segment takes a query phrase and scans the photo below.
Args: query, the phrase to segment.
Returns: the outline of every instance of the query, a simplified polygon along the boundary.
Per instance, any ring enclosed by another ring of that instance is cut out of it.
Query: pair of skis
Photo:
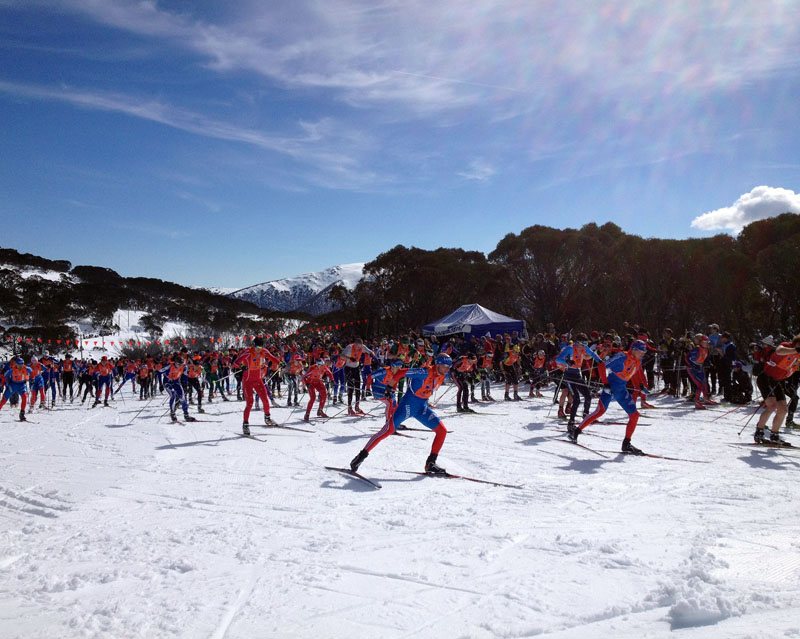
[[[500,487],[520,489],[524,486],[521,485],[508,484],[448,473],[438,474],[416,471],[399,470],[398,472],[423,476],[453,479],[458,479]],[[380,484],[351,469],[347,468],[325,466],[325,468],[359,480],[368,484],[377,490],[383,487]]]
[[[314,433],[315,431],[310,430],[301,428],[275,424],[269,425],[263,424],[265,425],[256,425],[262,428],[270,429],[274,429],[294,431],[306,433]],[[266,442],[267,440],[258,438],[256,435],[246,435],[242,432],[234,431],[234,433],[242,437],[256,440],[257,441]]]
[[[599,456],[608,459],[610,454],[619,454],[637,457],[646,457],[674,461],[680,461],[694,463],[711,463],[707,460],[697,460],[644,453],[639,454],[620,451],[597,450],[567,439],[559,438],[553,438],[553,441],[558,441],[582,448]]]

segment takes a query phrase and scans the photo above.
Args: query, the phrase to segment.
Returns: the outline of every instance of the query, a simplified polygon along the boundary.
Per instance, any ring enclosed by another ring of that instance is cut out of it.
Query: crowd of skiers
[[[779,442],[779,426],[794,427],[800,359],[800,336],[779,345],[769,336],[740,351],[729,333],[711,323],[706,333],[692,332],[676,335],[667,327],[658,338],[637,325],[626,326],[622,332],[558,333],[550,323],[545,331],[529,336],[514,332],[477,336],[423,337],[411,332],[401,336],[342,342],[334,336],[285,340],[256,338],[249,348],[190,353],[187,349],[157,357],[74,359],[69,353],[59,359],[47,353],[10,359],[0,377],[2,409],[7,402],[18,407],[20,421],[39,403],[39,409],[53,409],[60,403],[89,400],[91,408],[109,402],[127,386],[142,401],[168,392],[171,418],[176,421],[179,406],[186,421],[193,421],[188,408],[193,403],[202,414],[204,402],[244,399],[243,434],[249,435],[249,417],[253,403],[262,402],[265,424],[272,424],[269,405],[284,399],[286,405],[299,408],[301,395],[309,393],[304,418],[308,422],[315,402],[317,416],[324,417],[327,398],[350,416],[363,415],[362,398],[371,396],[385,405],[384,426],[350,464],[354,472],[375,445],[413,416],[437,434],[425,470],[437,473],[436,458],[447,431],[427,401],[449,375],[455,387],[457,412],[472,412],[471,403],[493,401],[492,384],[501,384],[504,401],[520,401],[520,385],[527,386],[528,397],[541,397],[544,387],[553,385],[559,416],[566,420],[571,441],[604,412],[613,398],[630,415],[622,451],[642,453],[630,443],[638,418],[637,403],[647,408],[646,394],[654,391],[677,398],[686,397],[698,411],[715,402],[715,394],[734,405],[752,402],[755,378],[765,407],[758,424],[754,440],[762,442],[771,416],[771,441]],[[590,411],[591,399],[599,396],[594,413]],[[582,422],[577,422],[577,412],[582,405]]]

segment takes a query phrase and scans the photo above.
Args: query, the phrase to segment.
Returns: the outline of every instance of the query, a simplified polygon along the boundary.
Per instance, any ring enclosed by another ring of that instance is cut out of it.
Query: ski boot
[[[757,427],[754,434],[754,441],[756,444],[760,444],[764,443],[765,439],[765,433],[763,428]]]
[[[188,414],[190,413],[184,413],[184,421],[187,422],[196,422],[197,420],[196,418],[190,415]]]
[[[796,424],[793,420],[794,419],[787,419],[785,423],[784,427],[788,429],[796,429],[800,428],[800,425]]]
[[[504,395],[504,400],[507,401],[511,401],[511,397],[510,397],[509,393],[506,392]]]
[[[178,420],[177,415],[173,412],[171,412],[170,415],[171,421],[174,423],[178,422]]]
[[[295,399],[294,403],[294,407],[298,407],[299,405],[299,403],[297,399]]]
[[[438,475],[443,475],[447,474],[445,469],[442,468],[436,464],[438,454],[430,454],[426,461],[425,466],[425,473],[429,474]]]
[[[516,391],[513,394],[513,401],[522,401],[522,399]]]
[[[461,404],[457,404],[456,409],[457,413],[461,413],[465,412]]]
[[[321,409],[317,411],[317,416],[323,418],[329,418],[329,415],[328,415]]]
[[[242,427],[242,431],[243,435],[248,436],[250,436],[251,432],[250,434],[249,423],[246,421],[244,421]]]
[[[271,418],[270,414],[265,412],[264,417],[264,424],[267,426],[274,426],[275,424]]]
[[[655,408],[654,405],[650,404],[643,399],[640,402],[640,407],[643,409],[651,409]]]
[[[563,408],[559,407],[557,415],[559,419],[566,419],[567,417],[566,413]]]
[[[698,410],[705,410],[707,409],[705,405],[698,400],[699,401],[695,401],[695,409]]]
[[[622,445],[622,452],[624,453],[642,456],[646,454],[645,453],[631,444],[630,438],[624,438]]]
[[[367,458],[369,453],[366,450],[362,449],[357,455],[350,463],[350,467],[351,471],[356,472],[360,466],[363,461]]]
[[[361,409],[360,408],[359,403],[356,403],[355,408],[355,413],[359,415],[366,415],[366,413]]]
[[[303,421],[308,422],[310,422],[310,415],[307,411],[304,416]]]
[[[97,407],[101,403],[99,399],[96,399],[92,405],[91,408],[93,408]]]
[[[351,406],[348,406],[347,411],[347,415],[350,416],[358,416],[357,413],[354,412]]]
[[[206,411],[201,407],[203,406],[198,406],[197,411],[199,413],[204,414]]]
[[[770,444],[777,446],[791,447],[791,444],[785,440],[780,438],[780,434],[777,432],[770,432]]]
[[[580,427],[575,426],[574,422],[569,422],[567,430],[567,437],[572,443],[577,443],[578,438],[581,433]]]
[[[109,407],[109,404],[108,399],[105,399],[103,404],[105,408],[106,407]]]
[[[19,420],[20,422],[24,422],[27,421],[24,410],[20,410],[19,415]]]

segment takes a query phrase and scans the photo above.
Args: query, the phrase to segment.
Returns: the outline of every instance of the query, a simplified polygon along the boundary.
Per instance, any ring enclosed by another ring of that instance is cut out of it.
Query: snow
[[[304,425],[300,408],[272,407],[275,421],[313,429],[314,433],[254,429],[267,443],[239,438],[242,402],[207,404],[206,423],[168,424],[163,395],[149,403],[137,400],[126,386],[110,408],[87,409],[76,402],[29,415],[35,423],[20,423],[7,405],[0,414],[3,439],[0,495],[0,637],[226,637],[314,637],[625,638],[800,637],[800,517],[795,501],[800,452],[727,445],[749,439],[753,423],[737,438],[753,407],[722,416],[729,407],[697,412],[680,400],[657,399],[660,410],[645,411],[633,441],[645,451],[711,463],[618,456],[624,425],[594,425],[580,440],[607,457],[553,439],[560,424],[548,399],[475,406],[486,415],[454,415],[454,390],[448,390],[435,408],[450,431],[438,461],[451,472],[523,486],[520,490],[397,472],[421,469],[432,442],[428,432],[410,432],[415,439],[392,437],[375,448],[360,470],[383,485],[381,491],[322,467],[346,465],[381,424],[379,418],[336,418]],[[608,419],[625,417],[613,404]],[[383,413],[371,399],[363,408]],[[261,412],[252,413],[251,424],[261,422]]]
[[[318,315],[334,308],[326,298],[321,300],[315,298],[334,285],[339,283],[352,291],[363,277],[364,263],[351,263],[331,267],[322,271],[307,273],[292,277],[270,281],[246,287],[231,293],[232,297],[246,300],[265,308],[282,311],[302,310]]]
[[[62,276],[69,278],[71,277],[69,273],[46,269],[42,269],[30,267],[20,267],[19,265],[5,264],[0,264],[0,269],[5,268],[16,271],[24,280],[35,276],[50,281],[59,282],[62,280]]]

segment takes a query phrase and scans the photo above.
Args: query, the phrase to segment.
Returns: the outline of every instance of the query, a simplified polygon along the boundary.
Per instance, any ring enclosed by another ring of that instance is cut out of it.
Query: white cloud
[[[730,206],[711,211],[697,217],[692,221],[691,227],[706,231],[721,230],[731,231],[738,234],[745,225],[755,221],[772,217],[785,213],[795,213],[800,214],[800,194],[788,189],[763,186],[759,186],[742,195]]]
[[[468,180],[476,180],[482,182],[488,181],[497,171],[486,161],[480,159],[476,159],[471,162],[468,170],[458,173],[458,175]]]

